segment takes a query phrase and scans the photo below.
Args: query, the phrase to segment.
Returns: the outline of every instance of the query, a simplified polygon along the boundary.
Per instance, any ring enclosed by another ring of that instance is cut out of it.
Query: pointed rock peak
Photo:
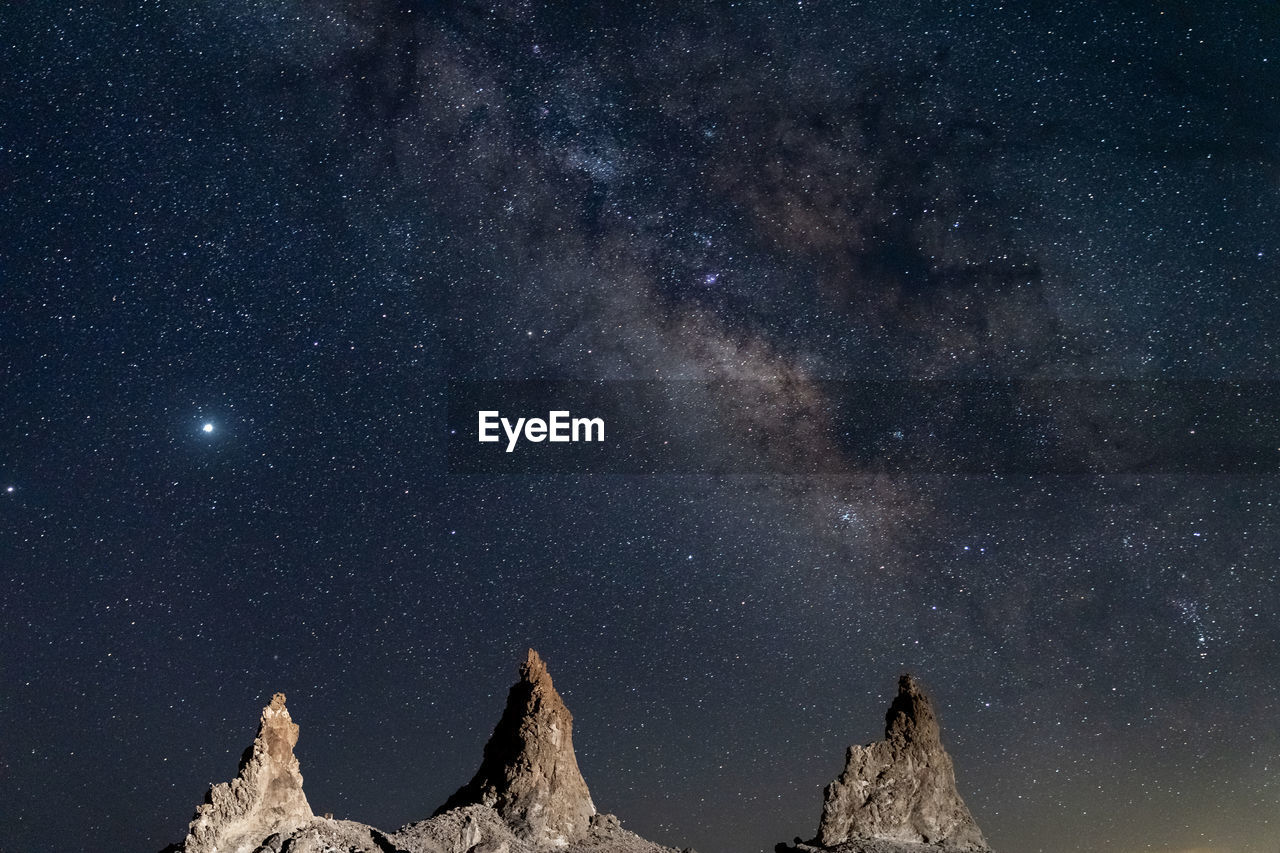
[[[272,834],[291,832],[312,820],[314,816],[303,792],[299,763],[293,753],[299,734],[299,726],[293,722],[286,707],[284,694],[278,692],[263,710],[257,735],[242,757],[238,776],[230,782],[213,785],[196,812],[182,848],[187,853],[250,853]]]
[[[267,755],[278,764],[284,766],[297,763],[292,751],[297,742],[300,728],[293,722],[285,704],[285,693],[275,693],[270,703],[263,711],[259,727],[258,739],[262,740],[266,747]]]
[[[894,704],[898,704],[904,697],[911,698],[916,698],[927,701],[924,691],[917,680],[909,673],[905,673],[899,677],[898,688],[898,695],[895,700]]]
[[[436,813],[477,803],[493,807],[521,839],[540,846],[562,847],[585,833],[596,810],[576,761],[572,740],[572,716],[555,688],[543,660],[531,648],[520,670],[520,680],[511,688],[504,712],[485,748],[483,762],[475,777],[448,800]]]
[[[532,684],[545,681],[550,687],[550,677],[545,663],[535,649],[530,648],[527,652],[526,661],[521,665],[520,672],[521,679]]]
[[[909,674],[904,674],[899,679],[897,695],[891,704],[886,716],[885,739],[891,741],[921,742],[925,741],[938,742],[940,749],[940,729],[932,704],[918,681]]]
[[[816,843],[828,847],[859,841],[883,841],[938,845],[942,850],[984,852],[991,850],[956,789],[953,764],[941,741],[940,728],[932,704],[917,681],[908,674],[899,679],[898,692],[887,713],[885,739],[865,746],[849,746],[843,773],[825,789],[823,812]]]

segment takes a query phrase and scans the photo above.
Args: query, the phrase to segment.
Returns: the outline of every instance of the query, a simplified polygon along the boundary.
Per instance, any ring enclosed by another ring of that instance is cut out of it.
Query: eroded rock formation
[[[314,816],[303,792],[298,762],[293,753],[300,732],[287,711],[283,694],[276,694],[263,712],[257,736],[243,757],[236,780],[213,786],[197,811],[184,842],[165,850],[172,853],[446,853],[691,853],[657,845],[623,829],[615,816],[597,813],[576,760],[572,739],[572,718],[538,654],[530,649],[474,779],[455,793],[432,817],[387,833],[362,823]],[[952,761],[942,744],[938,720],[931,703],[914,678],[903,676],[886,717],[885,740],[849,748],[843,773],[826,788],[818,836],[812,841],[777,845],[779,853],[990,853],[989,846],[957,791]]]
[[[520,680],[511,688],[503,715],[485,747],[481,767],[473,779],[451,797],[437,813],[472,804],[491,806],[508,824],[517,837],[539,846],[563,847],[587,833],[596,810],[577,764],[572,741],[572,716],[554,687],[544,662],[532,648],[520,670]]]
[[[946,851],[990,851],[986,841],[957,791],[952,760],[942,745],[938,720],[930,701],[913,677],[905,675],[899,680],[898,693],[887,712],[885,739],[865,746],[850,746],[842,775],[826,787],[821,821],[815,845],[852,851],[889,849],[882,841],[911,845],[931,845]]]
[[[252,853],[270,836],[288,834],[311,821],[314,816],[303,791],[299,762],[292,752],[299,736],[299,726],[293,722],[286,707],[284,694],[276,693],[262,714],[257,736],[241,760],[238,776],[232,782],[216,784],[210,789],[203,804],[198,807],[182,847],[185,853]]]
[[[359,822],[314,816],[302,790],[302,778],[293,752],[299,729],[290,718],[280,693],[264,711],[257,738],[242,760],[239,776],[233,782],[215,785],[197,812],[184,843],[166,848],[165,853],[404,853],[572,853],[691,853],[654,844],[622,828],[616,816],[597,814],[576,762],[571,736],[572,719],[538,655],[530,650],[502,717],[485,750],[479,773],[430,819],[412,823],[391,834]]]

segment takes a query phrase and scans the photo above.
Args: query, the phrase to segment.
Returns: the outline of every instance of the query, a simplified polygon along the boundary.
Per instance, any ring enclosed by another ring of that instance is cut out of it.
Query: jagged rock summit
[[[572,742],[572,716],[552,682],[546,666],[536,651],[530,649],[520,671],[520,680],[510,689],[504,713],[484,749],[482,764],[472,781],[460,788],[436,813],[478,803],[494,808],[521,839],[539,846],[563,847],[586,833],[597,811],[578,766]]]
[[[615,815],[597,814],[576,762],[571,737],[572,719],[536,652],[530,651],[508,699],[507,707],[484,752],[480,772],[431,818],[407,825],[392,834],[355,821],[314,816],[302,790],[302,778],[292,751],[297,742],[299,728],[290,718],[280,693],[263,712],[258,735],[242,760],[239,777],[229,783],[215,785],[197,811],[186,839],[163,853],[485,853],[682,853],[646,840],[622,828]]]
[[[953,763],[942,744],[937,716],[929,699],[914,678],[906,674],[899,679],[898,692],[886,715],[885,739],[865,746],[849,746],[843,773],[825,789],[823,810],[817,838],[810,845],[798,845],[798,849],[834,849],[847,853],[893,853],[900,851],[935,850],[959,853],[990,853],[990,847],[957,791]]]
[[[213,785],[195,814],[182,848],[187,853],[253,853],[269,835],[290,833],[311,821],[314,816],[303,791],[299,763],[293,753],[299,734],[299,726],[293,722],[287,709],[284,693],[277,693],[263,710],[257,736],[241,758],[238,776],[230,782]]]

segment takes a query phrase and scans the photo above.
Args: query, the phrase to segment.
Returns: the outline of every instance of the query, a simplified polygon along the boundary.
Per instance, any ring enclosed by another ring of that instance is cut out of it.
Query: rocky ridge
[[[530,649],[475,776],[429,818],[388,833],[362,823],[315,816],[303,792],[299,764],[293,752],[300,731],[289,715],[283,694],[276,694],[263,712],[256,738],[243,755],[237,779],[213,786],[196,812],[184,842],[166,849],[166,853],[566,853],[692,853],[658,845],[623,829],[617,817],[597,812],[577,763],[572,741],[572,718],[538,654]],[[903,676],[886,718],[885,740],[849,748],[843,773],[826,788],[818,835],[811,841],[777,845],[777,853],[990,853],[989,847],[956,789],[953,763],[942,744],[937,717],[927,696],[911,676]]]
[[[302,792],[302,778],[292,750],[298,739],[298,726],[292,722],[280,693],[263,712],[263,721],[234,781],[213,786],[196,813],[185,841],[166,849],[166,853],[434,853],[680,853],[624,830],[616,816],[597,813],[577,764],[572,742],[572,716],[554,687],[544,661],[530,649],[475,777],[455,793],[432,817],[388,833],[362,823],[314,816]]]

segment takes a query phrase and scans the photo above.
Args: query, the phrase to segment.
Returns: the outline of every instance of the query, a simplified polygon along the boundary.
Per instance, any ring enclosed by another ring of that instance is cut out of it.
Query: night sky
[[[1276,851],[1280,836],[1280,464],[1207,465],[1202,447],[1144,466],[1163,422],[1214,430],[1213,412],[1193,406],[1135,426],[1111,382],[1169,402],[1178,381],[1250,382],[1245,407],[1262,431],[1279,420],[1280,214],[1280,14],[1273,3],[690,2],[653,4],[222,1],[211,3],[6,3],[0,16],[0,851],[150,851],[178,839],[210,782],[230,779],[272,691],[287,692],[312,807],[388,829],[427,816],[473,773],[526,646],[539,649],[574,715],[578,759],[597,805],[649,839],[711,853],[743,853],[816,832],[823,785],[839,774],[846,745],[876,739],[899,672],[914,672],[934,695],[963,796],[997,851]],[[647,475],[587,472],[568,463],[527,475],[459,472],[448,453],[450,383],[496,379],[650,383],[635,416],[675,435],[686,410],[754,440],[724,451],[751,471],[714,476],[679,456]],[[943,415],[853,397],[868,382],[958,382]],[[953,466],[975,411],[993,420],[981,434],[1030,465]],[[827,416],[863,408],[877,414],[853,434]],[[819,464],[822,475],[787,473],[799,458]]]

